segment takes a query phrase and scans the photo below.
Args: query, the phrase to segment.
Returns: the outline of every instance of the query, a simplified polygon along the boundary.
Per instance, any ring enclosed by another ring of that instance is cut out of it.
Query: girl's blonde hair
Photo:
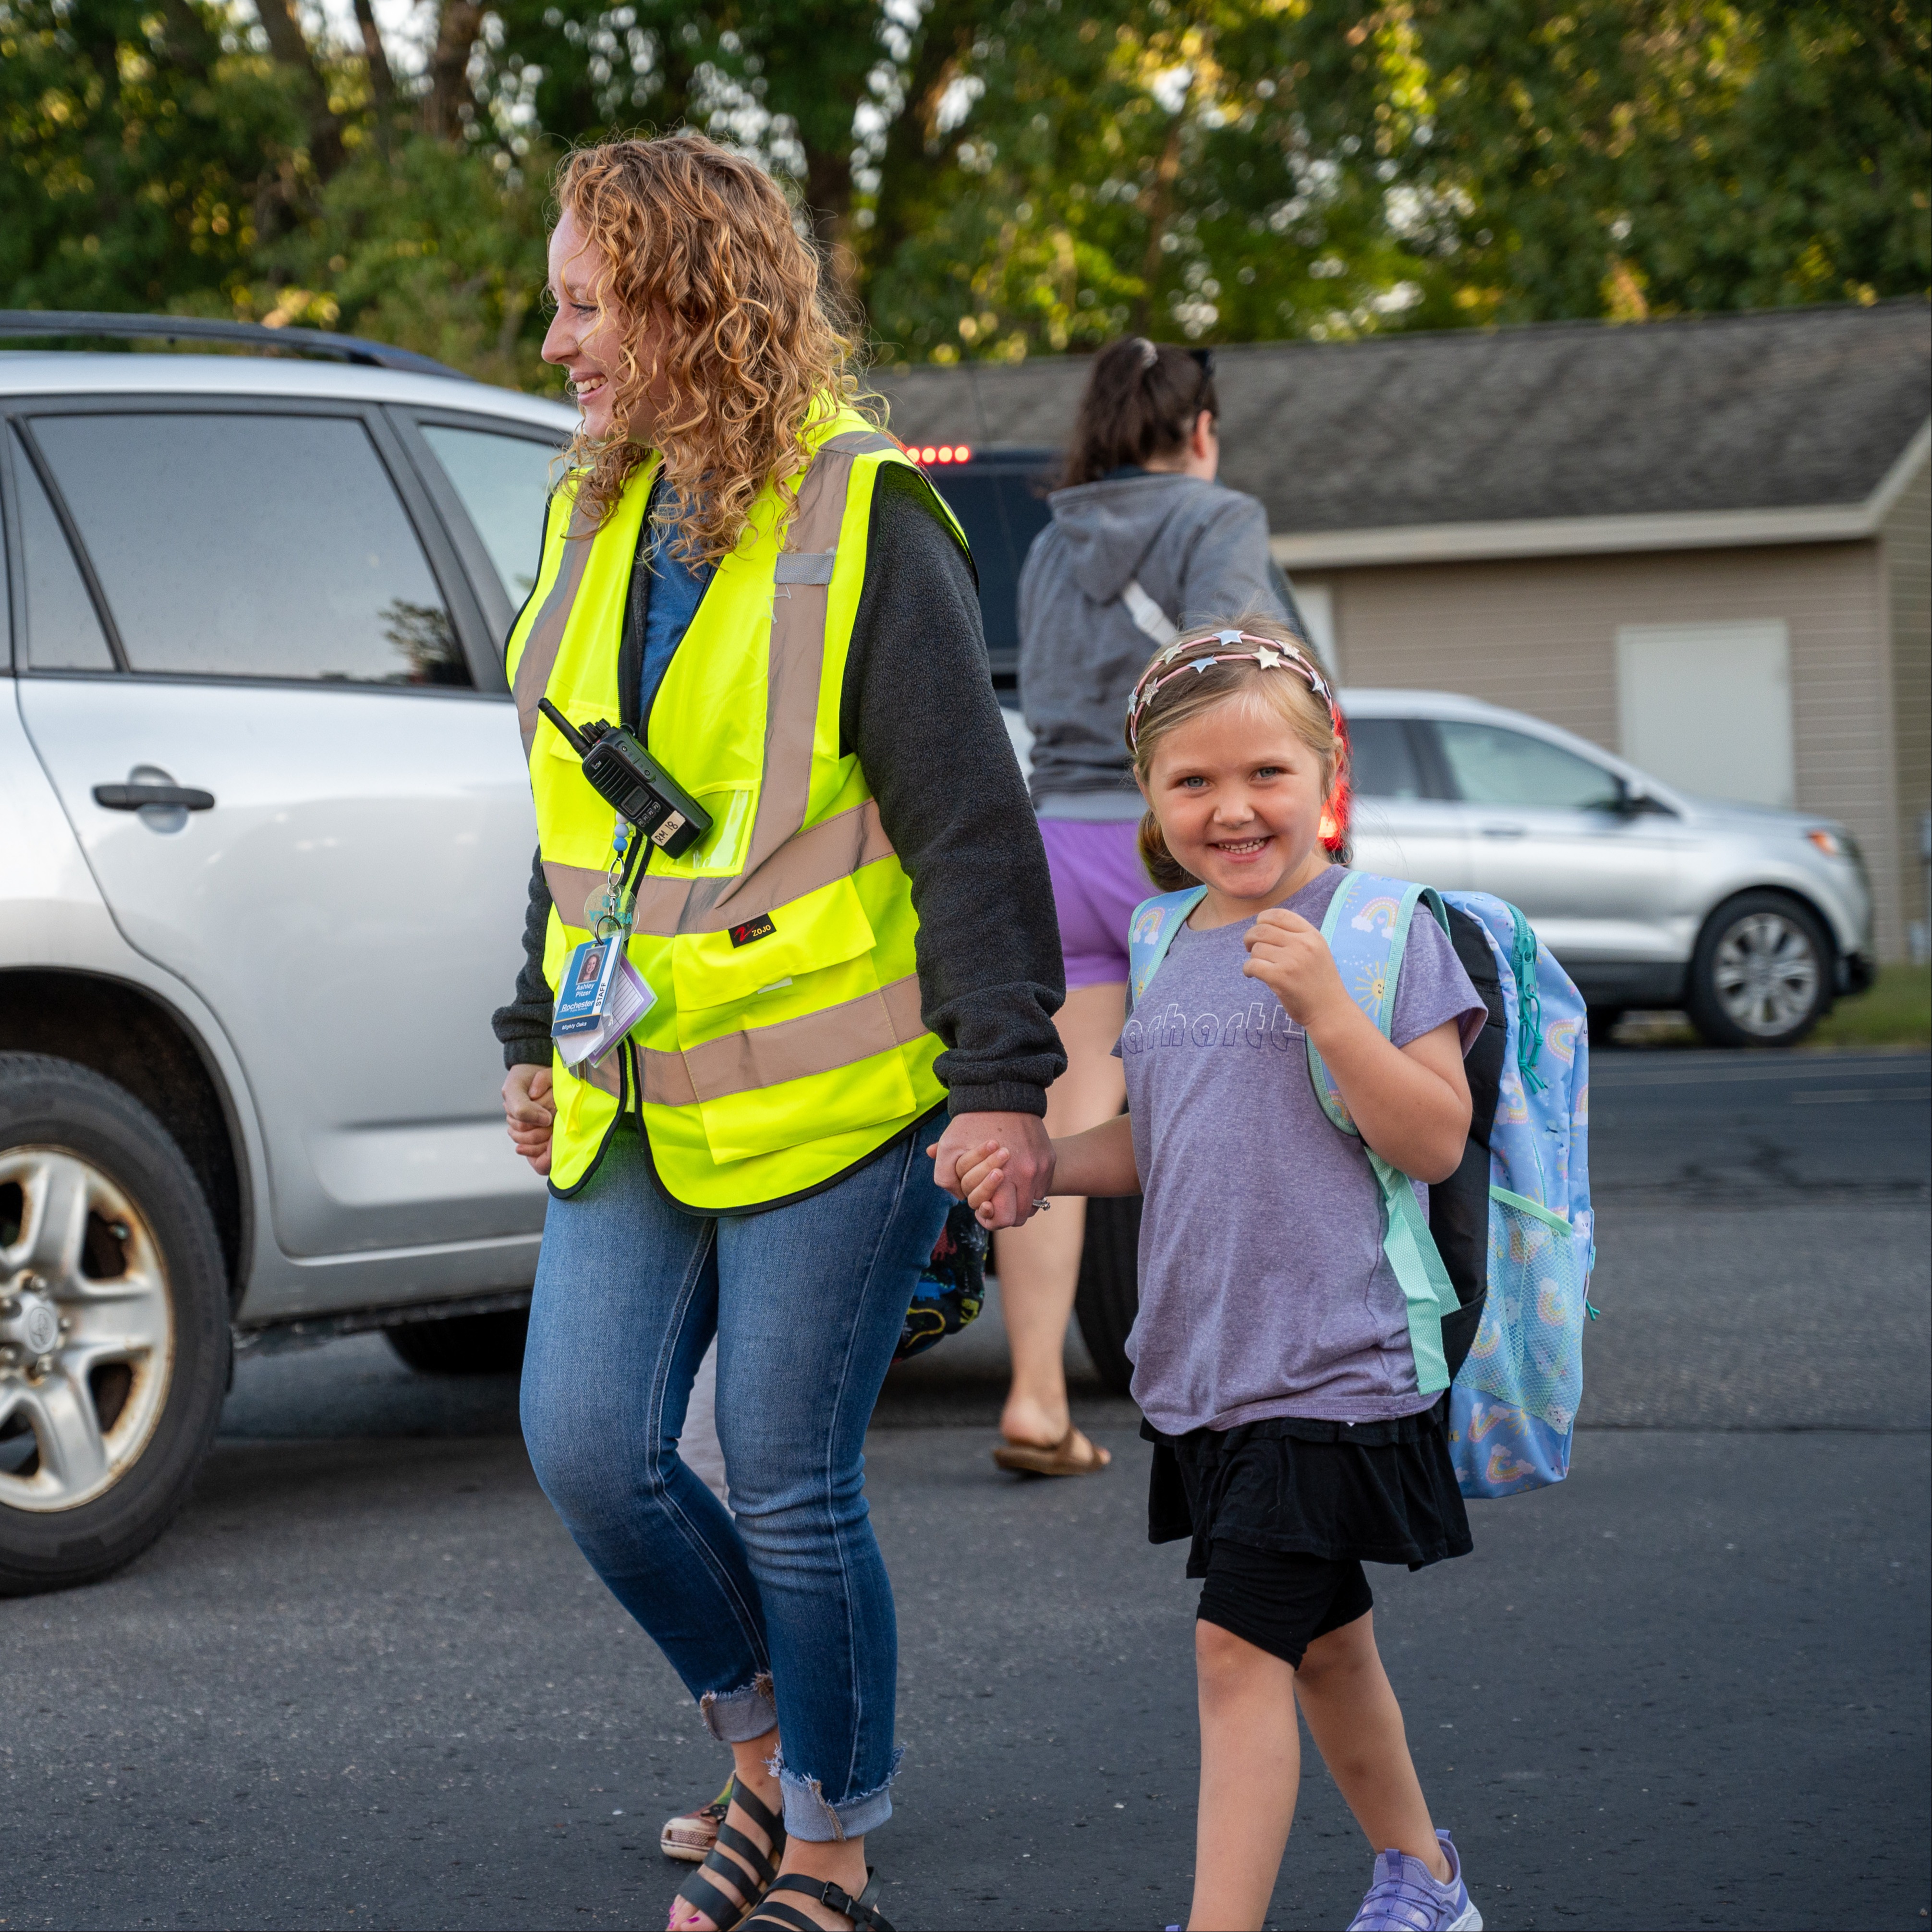
[[[1316,661],[1302,639],[1286,624],[1273,617],[1254,615],[1191,628],[1156,655],[1144,672],[1125,734],[1136,778],[1146,790],[1160,741],[1174,730],[1233,698],[1252,695],[1273,705],[1322,763],[1324,806],[1318,842],[1340,863],[1348,862],[1348,751],[1346,724],[1339,710],[1295,671],[1280,665],[1269,669],[1250,656],[1223,658],[1187,676],[1160,678],[1159,672],[1213,656],[1213,648],[1230,630],[1280,644],[1312,667]],[[1200,883],[1171,855],[1151,807],[1139,823],[1138,850],[1146,873],[1160,891],[1174,892]]]
[[[597,268],[599,322],[609,304],[629,318],[650,317],[658,332],[662,366],[644,367],[632,342],[625,341],[614,376],[614,430],[601,442],[579,433],[566,458],[578,470],[578,495],[596,524],[608,515],[646,452],[630,433],[653,377],[662,375],[665,404],[652,434],[670,490],[678,554],[687,562],[717,563],[737,545],[757,494],[771,480],[789,497],[808,459],[807,427],[857,394],[849,366],[854,338],[827,310],[817,256],[797,232],[785,196],[762,169],[698,134],[685,131],[653,139],[616,140],[579,149],[567,158],[556,181],[557,202],[581,226]]]

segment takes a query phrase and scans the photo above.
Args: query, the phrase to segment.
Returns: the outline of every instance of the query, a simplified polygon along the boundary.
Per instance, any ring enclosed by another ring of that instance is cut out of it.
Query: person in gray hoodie
[[[1047,1092],[1047,1132],[1056,1138],[1082,1132],[1120,1112],[1125,1094],[1121,1068],[1112,1051],[1124,1019],[1127,926],[1134,907],[1153,890],[1140,865],[1136,838],[1143,808],[1122,734],[1128,700],[1150,655],[1188,625],[1254,614],[1298,622],[1285,580],[1269,557],[1265,511],[1257,500],[1218,484],[1219,412],[1210,355],[1134,337],[1114,343],[1094,358],[1060,488],[1049,499],[1052,520],[1031,546],[1018,585],[1019,699],[1033,736],[1031,792],[1049,862],[1066,972],[1067,999],[1057,1019],[1068,1067]],[[1014,1370],[994,1459],[1002,1467],[1041,1474],[1090,1474],[1109,1459],[1072,1424],[1062,1364],[1084,1237],[1084,1202],[1067,1197],[1054,1212],[997,1236],[996,1263]]]

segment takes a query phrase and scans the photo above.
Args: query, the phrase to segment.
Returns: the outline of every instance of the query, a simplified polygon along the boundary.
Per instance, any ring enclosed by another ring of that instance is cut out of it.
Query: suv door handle
[[[1528,836],[1528,826],[1520,824],[1493,824],[1483,826],[1480,829],[1484,837],[1495,838],[1516,838]]]
[[[95,785],[92,794],[96,803],[104,808],[118,811],[134,811],[150,806],[183,808],[191,812],[212,809],[216,802],[213,794],[204,790],[154,783],[124,783]]]

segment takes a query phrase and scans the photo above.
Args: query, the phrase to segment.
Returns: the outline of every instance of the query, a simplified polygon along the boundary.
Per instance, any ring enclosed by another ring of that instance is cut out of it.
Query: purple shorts
[[[1154,892],[1141,865],[1137,844],[1138,820],[1093,821],[1049,818],[1040,820],[1040,830],[1049,864],[1069,991],[1095,985],[1126,983],[1129,976],[1127,934],[1133,910]]]

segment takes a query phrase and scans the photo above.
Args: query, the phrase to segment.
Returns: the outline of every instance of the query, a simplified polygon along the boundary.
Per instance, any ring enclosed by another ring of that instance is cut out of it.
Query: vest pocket
[[[680,1044],[686,1048],[723,1030],[725,1017],[715,1010],[754,998],[761,988],[844,964],[870,953],[876,944],[874,931],[856,886],[849,876],[768,912],[748,904],[730,928],[713,933],[677,934],[670,943],[674,993],[680,1019]],[[800,986],[789,1005],[795,1006],[806,989]]]
[[[916,1104],[903,1047],[922,1036],[916,980],[882,991],[874,957],[877,940],[859,891],[848,877],[761,915],[748,908],[739,926],[720,934],[680,934],[670,943],[679,1043],[712,1158],[722,1163],[789,1148],[909,1115]]]

